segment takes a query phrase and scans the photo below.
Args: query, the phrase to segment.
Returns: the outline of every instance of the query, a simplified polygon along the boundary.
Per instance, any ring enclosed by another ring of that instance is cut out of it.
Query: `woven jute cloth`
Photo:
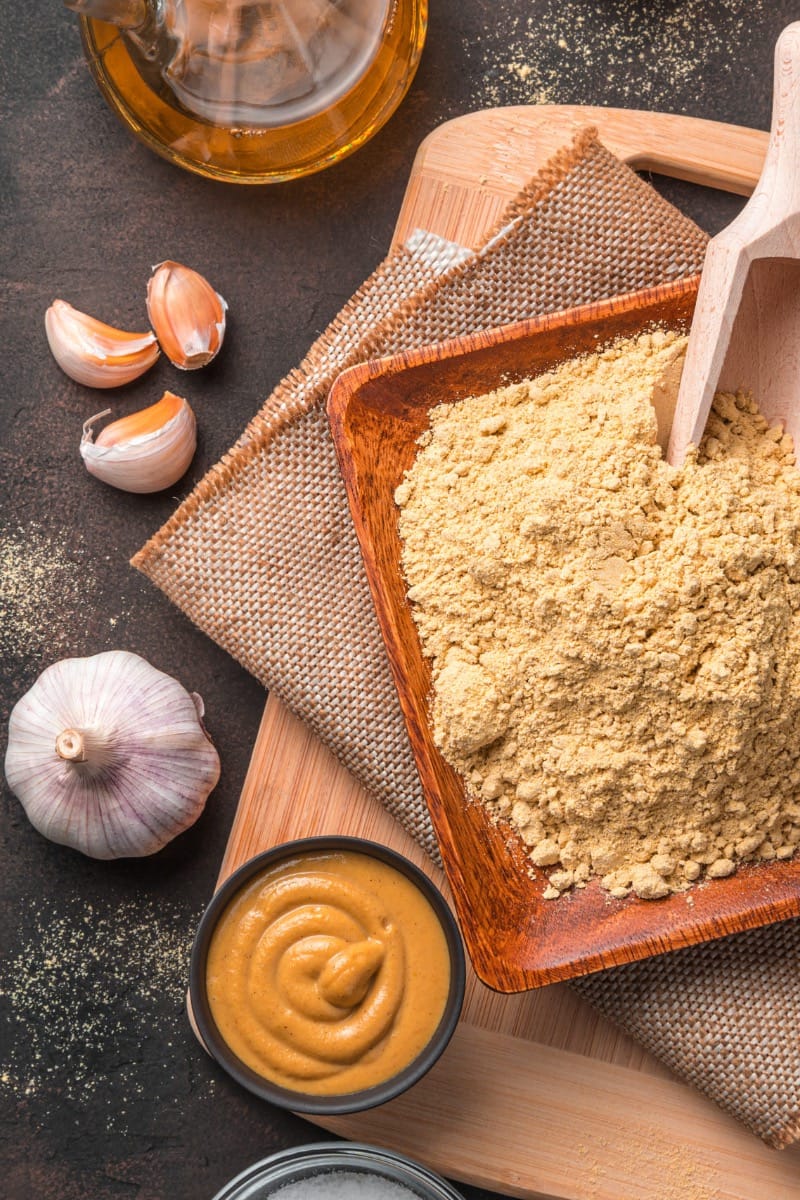
[[[609,153],[588,129],[553,159],[508,207],[498,228],[480,247],[462,247],[421,230],[390,254],[262,407],[237,442],[132,561],[182,610],[291,708],[435,859],[438,852],[373,608],[324,412],[326,394],[339,371],[360,361],[680,278],[701,270],[706,235]],[[800,1137],[800,922],[793,921],[593,975],[570,985],[666,1063],[775,1147]]]

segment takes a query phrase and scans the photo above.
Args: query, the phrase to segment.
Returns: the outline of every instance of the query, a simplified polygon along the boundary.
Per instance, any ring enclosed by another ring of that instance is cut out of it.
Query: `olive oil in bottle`
[[[317,171],[353,152],[383,125],[403,98],[416,71],[427,28],[427,0],[67,0],[68,6],[80,12],[86,55],[101,91],[123,122],[145,143],[170,161],[204,175],[245,184],[278,181]]]

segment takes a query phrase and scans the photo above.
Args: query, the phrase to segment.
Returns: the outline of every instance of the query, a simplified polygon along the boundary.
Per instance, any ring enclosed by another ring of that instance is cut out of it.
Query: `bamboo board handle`
[[[405,202],[394,235],[393,244],[402,243],[418,226],[465,245],[476,246],[498,219],[505,205],[581,127],[594,124],[605,147],[636,170],[647,170],[737,194],[749,195],[759,178],[770,136],[765,132],[704,119],[664,113],[577,105],[532,105],[484,110],[453,119],[434,130],[421,144],[414,163]]]

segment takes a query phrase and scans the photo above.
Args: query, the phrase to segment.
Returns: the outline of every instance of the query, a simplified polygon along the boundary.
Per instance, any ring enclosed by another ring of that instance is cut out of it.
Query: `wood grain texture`
[[[450,1175],[512,1195],[565,1200],[772,1200],[794,1200],[800,1193],[797,1177],[800,1158],[794,1150],[779,1156],[753,1140],[746,1148],[735,1123],[679,1084],[657,1080],[589,1059],[483,1030],[461,1027],[443,1058],[410,1094],[363,1116],[359,1134],[426,1162],[450,1164]],[[352,1123],[339,1118],[326,1123],[330,1130],[352,1136]]]
[[[336,1134],[405,1151],[451,1178],[538,1200],[663,1200],[671,1194],[693,1200],[800,1200],[800,1150],[775,1153],[672,1075],[637,1043],[601,1017],[563,984],[512,995],[495,994],[469,972],[461,1026],[434,1072],[394,1104],[324,1125]],[[606,145],[631,164],[748,194],[758,179],[768,139],[767,133],[671,115],[569,106],[533,106],[495,109],[469,114],[438,127],[419,148],[393,240],[396,245],[418,226],[465,244],[475,244],[497,222],[503,206],[583,124],[594,123]],[[252,854],[288,837],[330,832],[354,833],[384,841],[420,864],[443,886],[444,880],[414,842],[272,693],[267,703],[222,867],[221,879]],[[553,1098],[573,1091],[584,1099],[581,1110],[563,1108]],[[476,1078],[482,1090],[471,1096]]]

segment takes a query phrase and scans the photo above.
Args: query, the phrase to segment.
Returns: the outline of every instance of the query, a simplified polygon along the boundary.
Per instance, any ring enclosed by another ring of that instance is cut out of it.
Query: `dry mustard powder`
[[[397,490],[405,577],[422,646],[432,665],[432,719],[437,746],[465,780],[467,792],[518,831],[535,866],[549,869],[548,899],[597,876],[612,895],[658,898],[702,880],[730,875],[740,861],[789,859],[800,841],[800,472],[795,469],[791,439],[767,423],[750,397],[718,394],[701,445],[679,470],[666,464],[658,444],[653,398],[679,371],[686,338],[656,331],[521,383],[433,410],[415,462]]]

